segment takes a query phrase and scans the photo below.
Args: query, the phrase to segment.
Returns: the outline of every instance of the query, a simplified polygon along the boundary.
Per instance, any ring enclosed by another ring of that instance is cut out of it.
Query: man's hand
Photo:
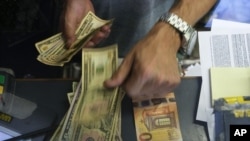
[[[94,8],[91,1],[89,0],[66,0],[64,11],[63,11],[61,19],[63,36],[64,36],[67,48],[70,48],[71,46],[74,42],[76,40],[75,33],[76,30],[80,24],[82,20],[87,14],[90,11],[94,12]],[[99,32],[98,31],[91,40],[87,43],[85,47],[92,47],[94,46],[104,39],[107,38],[110,32],[110,27],[111,26],[107,25],[103,27],[102,27]]]
[[[154,96],[159,96],[171,92],[180,82],[180,77],[176,55],[178,49],[180,45],[180,38],[178,33],[171,27],[167,24],[160,22],[155,25],[144,39],[140,40],[128,54],[124,59],[122,63],[118,69],[109,80],[104,81],[104,86],[111,87],[122,86],[130,97],[138,99],[150,98]]]

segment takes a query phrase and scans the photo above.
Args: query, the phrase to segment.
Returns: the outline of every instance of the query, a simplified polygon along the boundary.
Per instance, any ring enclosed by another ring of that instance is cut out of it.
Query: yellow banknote
[[[137,140],[140,141],[182,141],[182,137],[179,122],[177,107],[174,95],[173,93],[170,93],[165,95],[165,97],[161,97],[140,101],[133,101],[134,119],[136,128],[136,132]]]

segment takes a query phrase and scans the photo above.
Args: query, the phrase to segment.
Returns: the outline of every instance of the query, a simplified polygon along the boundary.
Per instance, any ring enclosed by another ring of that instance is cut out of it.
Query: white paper
[[[14,131],[0,125],[0,141],[9,139],[17,136],[22,135]]]
[[[236,30],[242,31],[250,29],[250,24],[237,22],[233,21],[224,20],[218,19],[213,19],[212,24],[211,31],[215,31],[216,32],[221,31],[226,32],[230,31],[233,32],[238,31]]]
[[[200,77],[201,75],[201,67],[199,63],[195,63],[195,64],[188,66],[185,71],[185,76],[183,77]]]
[[[12,138],[13,137],[5,133],[1,132],[0,133],[0,140],[4,140]]]
[[[207,31],[203,31],[205,32],[198,32],[199,39],[200,55],[201,66],[202,84],[201,91],[199,100],[197,113],[196,118],[197,120],[206,122],[207,121],[207,117],[206,110],[209,108],[211,108],[211,104],[210,103],[211,101],[209,83],[209,69],[212,65],[211,55],[210,48],[210,37],[211,32]],[[203,63],[204,62],[206,63]]]

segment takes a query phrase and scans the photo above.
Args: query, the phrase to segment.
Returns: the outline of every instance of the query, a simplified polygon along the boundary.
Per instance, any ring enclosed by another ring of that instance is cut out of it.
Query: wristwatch
[[[184,56],[191,55],[192,52],[196,43],[197,37],[197,31],[190,25],[178,16],[176,14],[167,12],[168,13],[164,13],[160,18],[159,21],[165,22],[169,24],[173,27],[178,31],[181,33],[182,37],[182,44],[179,50],[179,53]]]

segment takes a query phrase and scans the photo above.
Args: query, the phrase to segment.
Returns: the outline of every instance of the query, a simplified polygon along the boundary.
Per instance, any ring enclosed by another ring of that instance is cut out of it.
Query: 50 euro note
[[[40,54],[38,55],[37,60],[45,64],[55,66],[63,66],[65,62],[69,62],[74,55],[81,50],[81,49],[102,26],[109,24],[111,25],[113,20],[105,20],[101,19],[91,12],[87,12],[89,13],[84,17],[76,31],[75,35],[77,39],[76,40],[73,44],[71,48],[72,49],[66,49],[65,45],[66,45],[61,32],[53,36],[42,41],[38,42],[35,44],[36,48]]]
[[[134,120],[135,123],[137,140],[140,141],[182,141],[182,137],[179,122],[177,107],[174,95],[174,93],[170,93],[165,95],[165,97],[161,97],[149,99],[150,100],[137,101],[133,100]]]

